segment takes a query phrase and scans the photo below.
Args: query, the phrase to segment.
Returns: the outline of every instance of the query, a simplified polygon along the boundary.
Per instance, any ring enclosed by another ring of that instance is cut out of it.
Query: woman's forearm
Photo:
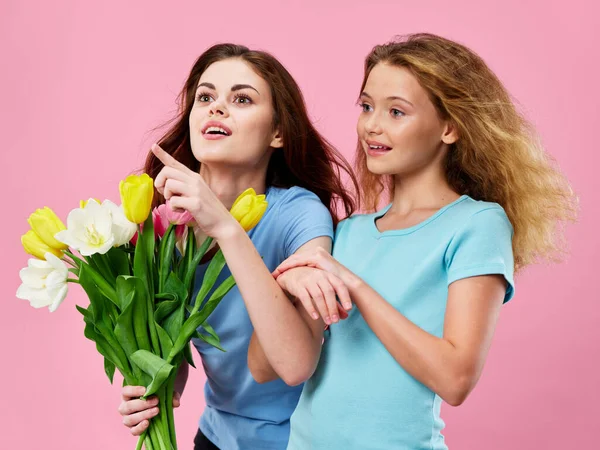
[[[320,342],[314,337],[310,327],[302,318],[292,303],[268,270],[247,234],[239,227],[218,242],[244,301],[258,341],[271,368],[289,385],[299,385],[311,376],[316,366],[320,350]],[[257,362],[261,362],[260,353]]]

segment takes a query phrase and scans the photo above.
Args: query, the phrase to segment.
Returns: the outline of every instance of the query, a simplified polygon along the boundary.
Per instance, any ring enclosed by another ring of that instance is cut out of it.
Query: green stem
[[[152,442],[152,438],[150,433],[147,433],[146,439],[145,440],[145,444],[146,450],[154,450],[155,448]]]
[[[159,284],[158,291],[159,293],[163,292],[166,281],[171,268],[171,263],[175,245],[176,238],[175,233],[175,225],[170,224],[160,242],[158,259],[159,263]]]
[[[166,411],[169,433],[170,438],[173,450],[177,450],[177,446],[176,433],[174,419],[173,402],[174,388],[176,379],[180,364],[175,364],[175,369],[172,374],[169,378],[167,382],[166,391]]]
[[[184,281],[184,285],[188,288],[188,291],[192,292],[192,284],[196,271],[198,265],[212,243],[214,238],[207,237],[203,243],[196,251],[192,260],[187,263]],[[191,238],[195,239],[193,232]]]
[[[168,412],[168,408],[167,404],[168,400],[166,394],[166,388],[164,387],[159,390],[160,414],[160,425],[161,435],[165,441],[165,447],[167,441],[169,444],[170,449],[171,440],[169,431]],[[172,405],[172,398],[171,400],[171,407]]]
[[[169,450],[166,446],[160,429],[155,422],[155,426],[151,426],[150,431],[151,435],[153,438],[155,449],[165,450]]]
[[[66,251],[65,249],[64,254],[69,256],[73,261],[79,263],[79,264],[83,264],[84,262],[82,259],[76,256],[72,253],[68,251]]]
[[[154,305],[153,296],[151,292],[147,299],[147,317],[150,334],[153,351],[153,353],[160,356],[160,350],[161,350],[156,329],[156,324],[154,318]]]
[[[147,429],[139,436],[138,441],[135,450],[141,450],[147,435]],[[148,448],[147,445],[146,448]]]
[[[67,280],[65,281],[73,283],[80,284],[79,280],[71,278],[67,278]]]
[[[110,280],[115,279],[115,275],[107,260],[107,255],[99,254],[94,255],[94,260],[96,263],[101,274],[106,280]]]

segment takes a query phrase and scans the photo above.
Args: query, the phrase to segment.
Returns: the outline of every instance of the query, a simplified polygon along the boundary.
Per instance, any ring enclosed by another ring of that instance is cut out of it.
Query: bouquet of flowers
[[[144,398],[155,394],[159,400],[160,414],[153,419],[145,433],[140,437],[136,449],[159,450],[177,450],[172,401],[178,366],[185,360],[194,367],[190,344],[191,337],[198,338],[222,350],[218,336],[206,321],[222,299],[235,284],[232,275],[215,288],[216,281],[226,262],[219,250],[210,262],[196,297],[192,299],[196,269],[212,242],[210,236],[199,246],[193,231],[193,217],[187,212],[174,212],[168,204],[163,204],[151,211],[154,190],[153,181],[147,174],[129,176],[119,184],[122,206],[106,200],[101,203],[93,198],[83,202],[69,213],[66,227],[50,208],[37,209],[28,219],[31,229],[21,238],[25,251],[34,256],[20,272],[21,284],[17,291],[17,298],[28,300],[34,308],[47,307],[53,312],[66,297],[69,283],[80,284],[90,301],[87,308],[76,306],[85,323],[84,336],[95,342],[97,351],[104,357],[104,369],[111,383],[116,369],[123,375],[125,385],[141,385],[146,387]],[[248,189],[238,197],[230,211],[247,232],[257,224],[268,206],[264,196]]]

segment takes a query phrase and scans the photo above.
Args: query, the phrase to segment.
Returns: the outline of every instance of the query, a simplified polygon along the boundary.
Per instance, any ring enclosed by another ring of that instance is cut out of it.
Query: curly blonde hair
[[[366,59],[362,93],[371,70],[378,64],[383,63],[409,69],[429,95],[441,117],[452,121],[457,128],[459,139],[449,150],[446,162],[446,176],[451,187],[460,194],[466,194],[475,199],[498,203],[504,208],[514,228],[513,247],[516,271],[540,259],[557,260],[564,253],[563,224],[576,218],[578,202],[567,180],[559,170],[554,160],[545,152],[533,127],[517,109],[505,87],[480,57],[465,46],[432,34],[420,33],[401,37],[387,44],[375,46]],[[365,154],[358,144],[356,158],[357,171],[362,189],[361,203],[370,211],[374,211],[383,198],[392,196],[393,177],[374,175],[367,168]]]

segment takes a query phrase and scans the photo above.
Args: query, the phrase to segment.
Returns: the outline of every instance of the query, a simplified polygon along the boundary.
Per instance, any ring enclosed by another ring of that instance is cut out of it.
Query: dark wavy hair
[[[358,192],[358,185],[350,165],[345,159],[315,128],[309,118],[300,88],[289,72],[275,57],[263,51],[251,50],[244,46],[232,44],[218,44],[207,49],[195,62],[178,98],[179,112],[168,124],[169,128],[158,142],[163,149],[192,170],[199,171],[200,163],[194,156],[191,149],[189,123],[188,118],[194,104],[198,81],[205,70],[213,63],[232,58],[240,59],[249,64],[270,86],[273,101],[274,117],[273,127],[279,129],[283,139],[283,148],[274,152],[269,162],[266,178],[266,185],[285,188],[300,186],[316,194],[331,213],[335,224],[343,218],[351,215],[358,207],[354,194]],[[143,170],[154,179],[164,166],[153,154],[149,153]],[[346,189],[342,179],[343,175],[349,179],[353,191]],[[164,202],[164,198],[155,191],[155,206]]]

